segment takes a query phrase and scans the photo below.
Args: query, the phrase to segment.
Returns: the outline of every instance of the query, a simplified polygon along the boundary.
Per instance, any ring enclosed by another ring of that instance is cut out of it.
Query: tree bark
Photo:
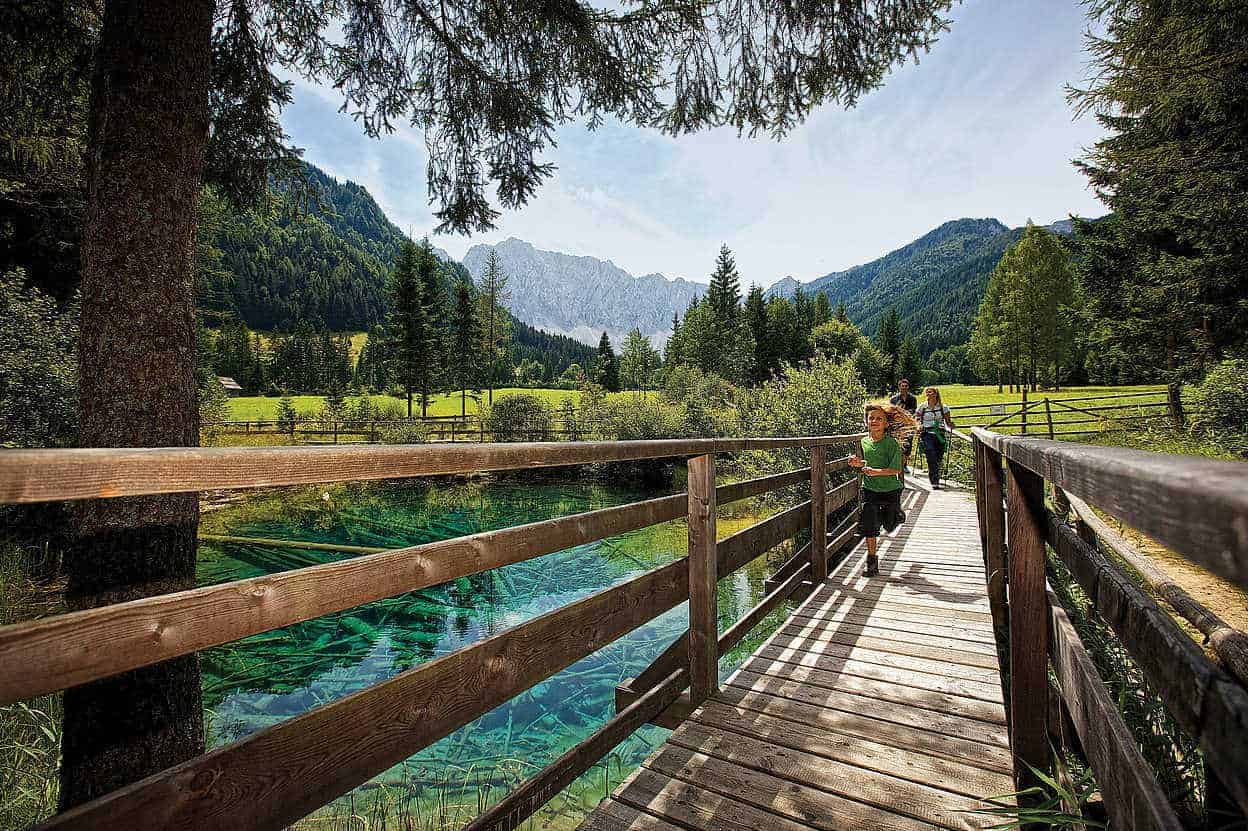
[[[208,122],[213,0],[112,0],[105,8],[92,86],[87,166],[87,200],[82,247],[82,319],[80,347],[81,439],[85,446],[178,446],[199,444],[193,252]],[[199,661],[194,654],[65,691],[60,808],[75,806],[203,752],[204,742]],[[197,493],[85,502],[80,511],[80,543],[66,560],[67,600],[72,609],[88,608],[191,587],[194,583],[198,510]]]

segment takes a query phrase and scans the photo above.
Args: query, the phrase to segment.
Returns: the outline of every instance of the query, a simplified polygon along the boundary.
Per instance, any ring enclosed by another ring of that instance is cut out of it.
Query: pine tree
[[[667,366],[674,366],[684,363],[682,352],[683,334],[679,315],[674,312],[672,320],[672,332],[667,341],[664,348],[663,363]]]
[[[628,333],[619,358],[620,374],[630,389],[644,391],[647,387],[653,373],[659,366],[659,355],[649,341],[637,327]]]
[[[761,383],[769,378],[774,367],[774,357],[770,348],[771,342],[769,337],[767,311],[763,290],[756,284],[752,284],[745,303],[745,320],[754,340],[754,358],[750,371],[750,378],[755,383]]]
[[[819,291],[815,293],[814,302],[814,316],[812,328],[821,325],[830,321],[832,317],[832,312],[829,299],[824,291]]]
[[[390,282],[391,310],[388,322],[389,339],[393,346],[392,358],[393,364],[392,375],[403,388],[406,394],[408,419],[413,415],[413,392],[421,386],[421,355],[426,342],[427,319],[423,302],[423,288],[418,270],[419,251],[414,243],[406,241],[401,248]]]
[[[726,245],[721,245],[706,297],[710,304],[717,325],[726,332],[737,320],[741,300],[740,279],[731,252]]]
[[[504,355],[503,350],[510,337],[509,319],[505,307],[509,297],[506,287],[508,278],[499,265],[496,252],[490,249],[477,293],[480,310],[478,321],[482,329],[483,341],[484,376],[488,391],[488,403],[492,406],[495,383],[499,377]]]
[[[618,392],[620,388],[620,375],[618,359],[612,347],[608,334],[604,331],[601,337],[597,352],[597,361],[596,368],[598,383],[610,392]]]
[[[420,300],[423,310],[424,322],[418,346],[416,371],[418,375],[421,402],[422,418],[428,415],[427,411],[432,396],[438,389],[442,380],[445,362],[445,338],[442,294],[438,261],[427,239],[418,248],[417,271],[420,287]]]
[[[835,318],[842,323],[850,323],[850,321],[844,301],[839,301],[836,309]]]
[[[916,342],[912,337],[905,337],[900,352],[898,366],[898,380],[905,378],[910,381],[912,388],[917,389],[923,385],[923,369]]]
[[[468,388],[476,389],[480,379],[481,333],[477,318],[477,307],[471,283],[464,280],[456,281],[454,292],[454,303],[451,321],[452,347],[451,361],[456,383],[461,391],[461,416],[466,416],[466,398]]]
[[[901,323],[900,318],[895,308],[890,306],[880,324],[876,339],[876,344],[885,361],[885,380],[889,388],[895,387],[897,381],[902,341]]]
[[[795,290],[792,301],[794,305],[794,309],[802,326],[808,331],[815,325],[813,301],[799,285]]]

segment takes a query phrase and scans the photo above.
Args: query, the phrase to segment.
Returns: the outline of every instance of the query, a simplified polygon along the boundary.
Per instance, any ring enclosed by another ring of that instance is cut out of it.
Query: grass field
[[[275,420],[279,397],[244,396],[230,400],[230,420],[243,421]],[[536,395],[555,405],[569,398],[575,401],[579,399],[579,390],[501,388],[494,391],[495,399],[511,394],[524,393]],[[428,412],[429,416],[442,416],[459,415],[461,411],[460,394],[439,394],[432,399]],[[299,415],[310,415],[319,411],[324,404],[324,396],[304,395],[290,397]],[[406,399],[382,395],[372,395],[371,399],[376,402],[394,402],[406,409]],[[474,415],[477,411],[477,403],[470,394],[467,403],[467,412]],[[419,415],[419,399],[413,399],[414,414]]]

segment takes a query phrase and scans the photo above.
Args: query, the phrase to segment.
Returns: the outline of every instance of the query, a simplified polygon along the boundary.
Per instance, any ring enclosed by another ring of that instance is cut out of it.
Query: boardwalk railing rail
[[[993,617],[1008,646],[1011,741],[1021,783],[1035,781],[1030,769],[1049,769],[1052,738],[1081,751],[1094,773],[1114,827],[1179,829],[1180,824],[1064,610],[1052,598],[1046,587],[1046,546],[1051,547],[1181,727],[1200,743],[1210,788],[1223,791],[1229,804],[1248,815],[1248,691],[1200,648],[1115,559],[1100,550],[1089,504],[1240,586],[1248,586],[1248,467],[1243,464],[1003,435],[976,427],[973,432],[977,506]],[[1070,495],[1082,521],[1075,527],[1045,505],[1045,482]],[[1049,667],[1058,681],[1052,700],[1063,717],[1050,724]]]
[[[826,574],[826,515],[857,498],[857,480],[828,492],[826,473],[846,467],[848,456],[828,461],[828,450],[858,436],[376,447],[15,450],[0,452],[0,505],[509,470],[674,457],[689,458],[689,492],[421,545],[367,553],[340,561],[0,627],[0,705],[26,699],[367,603],[681,517],[689,521],[689,555],[127,786],[51,819],[44,828],[283,828],[687,599],[691,613],[684,653],[665,675],[603,726],[476,821],[474,828],[513,828],[644,722],[654,719],[687,688],[694,707],[717,687],[717,660],[810,575]],[[722,636],[716,632],[715,582],[807,527],[815,531],[804,562]],[[722,540],[715,536],[716,506],[809,481],[812,498]],[[812,466],[740,482],[715,485],[716,453],[809,448]]]

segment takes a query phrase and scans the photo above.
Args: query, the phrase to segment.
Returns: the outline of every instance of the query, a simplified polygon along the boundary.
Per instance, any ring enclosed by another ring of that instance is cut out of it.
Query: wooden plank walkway
[[[906,497],[907,522],[892,538],[880,539],[881,577],[862,578],[866,547],[861,542],[778,630],[580,826],[591,831],[804,831],[808,829],[976,829],[999,823],[1001,819],[973,812],[989,806],[983,799],[1014,791],[1010,753],[973,499],[959,490],[933,491],[912,478]]]

